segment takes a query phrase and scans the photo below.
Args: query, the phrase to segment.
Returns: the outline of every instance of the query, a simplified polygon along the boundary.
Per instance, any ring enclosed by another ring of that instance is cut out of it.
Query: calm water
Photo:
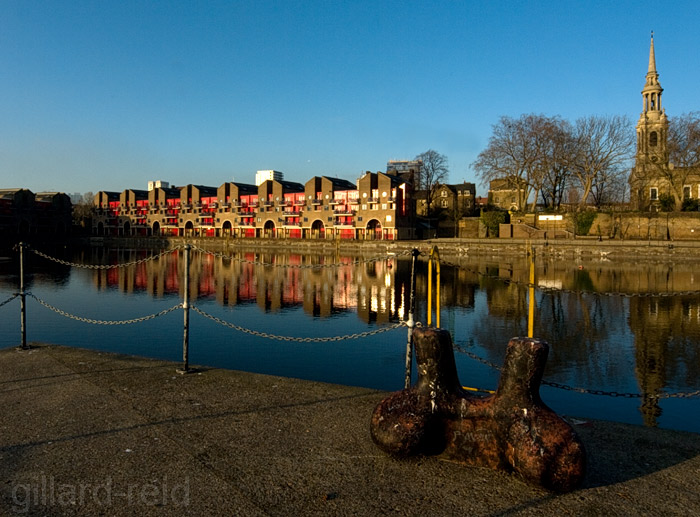
[[[700,274],[696,280],[693,265],[538,262],[536,270],[536,300],[535,335],[551,345],[545,380],[588,389],[649,395],[700,390],[700,296],[680,293],[700,289]],[[348,335],[394,324],[407,316],[411,261],[407,256],[353,265],[354,256],[278,255],[237,252],[234,261],[192,251],[189,297],[198,308],[227,322],[256,331],[285,336],[308,337]],[[367,338],[321,343],[304,343],[273,340],[238,332],[191,312],[190,363],[390,390],[402,389],[407,329],[401,328]],[[528,262],[524,259],[498,262],[472,259],[441,267],[441,325],[452,333],[460,379],[464,385],[495,390],[498,371],[469,357],[464,351],[500,365],[509,338],[527,334],[527,294]],[[98,271],[59,265],[28,253],[26,286],[35,296],[69,313],[98,320],[124,320],[149,315],[178,304],[182,300],[183,252],[173,252],[158,259],[125,268]],[[182,309],[143,323],[114,326],[92,325],[66,318],[27,298],[28,340],[178,360],[182,359]],[[557,412],[584,418],[597,418],[700,432],[700,398],[628,398],[582,394],[543,385],[541,398]],[[125,263],[149,256],[149,251],[93,248],[76,252],[50,252],[77,263]],[[0,308],[0,347],[16,346],[20,341],[18,299]],[[0,303],[18,289],[18,263],[0,262]],[[427,264],[418,261],[416,320],[426,323]],[[637,296],[646,293],[677,293],[671,296]],[[245,261],[276,264],[268,267]],[[281,266],[317,266],[308,269]]]

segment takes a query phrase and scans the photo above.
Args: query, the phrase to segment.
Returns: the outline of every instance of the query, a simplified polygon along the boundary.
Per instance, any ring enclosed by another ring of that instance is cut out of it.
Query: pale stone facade
[[[650,48],[648,69],[644,86],[642,90],[643,109],[636,127],[637,138],[635,164],[629,179],[631,204],[634,209],[645,211],[656,211],[661,207],[660,199],[664,196],[671,196],[676,209],[684,199],[700,199],[700,176],[696,170],[678,166],[670,161],[668,140],[669,132],[669,121],[662,103],[662,89],[656,67],[654,41],[652,33]]]

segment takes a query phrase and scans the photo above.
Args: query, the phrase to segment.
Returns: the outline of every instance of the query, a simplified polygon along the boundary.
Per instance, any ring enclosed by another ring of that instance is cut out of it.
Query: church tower
[[[643,100],[643,109],[636,127],[637,133],[637,142],[636,165],[637,174],[645,177],[648,168],[653,164],[655,169],[668,166],[667,136],[668,132],[668,121],[661,101],[663,89],[658,80],[659,75],[656,68],[654,42],[652,31],[651,39],[648,70],[644,87],[641,92]]]

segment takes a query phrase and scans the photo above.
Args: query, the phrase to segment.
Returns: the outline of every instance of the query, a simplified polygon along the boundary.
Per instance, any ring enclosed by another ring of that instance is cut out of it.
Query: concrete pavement
[[[174,363],[57,346],[39,346],[27,351],[0,349],[0,512],[4,515],[454,515],[487,516],[538,515],[697,515],[700,511],[700,435],[598,421],[573,421],[589,453],[589,468],[583,488],[567,494],[555,494],[527,485],[511,475],[484,469],[466,467],[431,457],[402,461],[385,456],[369,439],[369,417],[385,392],[210,368],[179,376]]]

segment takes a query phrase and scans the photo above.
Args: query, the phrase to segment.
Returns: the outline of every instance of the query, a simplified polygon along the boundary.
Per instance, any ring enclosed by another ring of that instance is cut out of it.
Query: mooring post
[[[189,372],[189,280],[190,258],[191,245],[187,243],[184,247],[184,259],[183,298],[183,311],[184,315],[183,336],[183,364],[182,368],[177,370],[180,373],[185,374]]]
[[[411,281],[409,297],[409,306],[407,326],[408,328],[408,336],[406,349],[405,370],[405,389],[409,388],[411,383],[412,369],[413,337],[413,329],[415,325],[414,315],[415,305],[415,299],[416,279],[415,274],[417,259],[419,255],[419,250],[415,248],[412,251],[412,260]]]
[[[26,298],[25,287],[24,264],[24,249],[26,245],[24,242],[20,242],[18,246],[19,250],[20,274],[20,288],[19,292],[20,300],[20,314],[21,336],[21,349],[25,350],[28,348],[26,340]]]

